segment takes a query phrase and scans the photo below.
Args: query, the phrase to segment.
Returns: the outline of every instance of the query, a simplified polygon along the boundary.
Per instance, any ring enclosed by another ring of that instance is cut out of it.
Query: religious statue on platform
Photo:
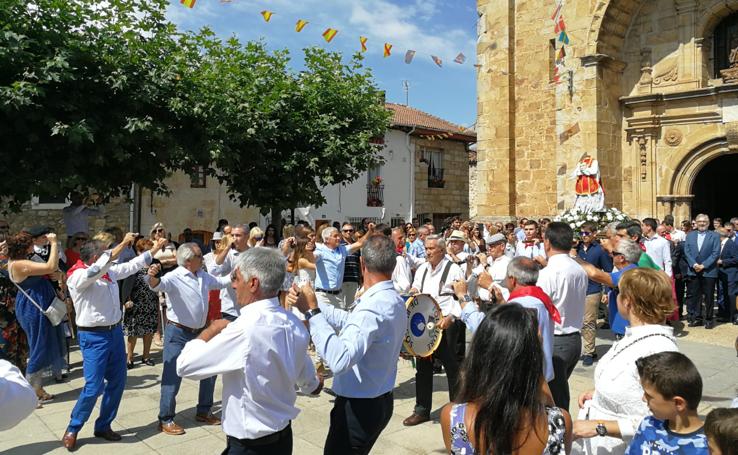
[[[586,152],[580,159],[572,177],[576,179],[575,189],[576,195],[576,199],[574,207],[577,211],[586,213],[597,212],[605,211],[604,198],[604,192],[600,174],[598,161]]]

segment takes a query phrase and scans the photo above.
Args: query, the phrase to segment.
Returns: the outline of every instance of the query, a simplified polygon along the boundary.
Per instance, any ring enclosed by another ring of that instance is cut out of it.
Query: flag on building
[[[269,22],[273,14],[273,12],[266,10],[260,12],[266,22]]]
[[[180,0],[180,3],[189,8],[193,8],[195,4],[196,0]]]
[[[440,67],[442,67],[442,61],[439,57],[431,55],[431,57],[435,64],[436,64]]]
[[[568,45],[570,41],[569,42],[569,38],[565,30],[561,32],[558,39],[558,40],[564,44]]]
[[[366,47],[367,39],[367,38],[363,36],[360,36],[359,40],[360,40],[361,47],[361,51],[364,52],[368,51],[367,50],[367,45]]]
[[[563,0],[558,2],[555,10],[551,17],[552,21],[557,22],[561,13],[561,11],[563,7]]]
[[[330,43],[334,37],[335,37],[338,32],[338,30],[330,28],[329,28],[324,31],[322,35],[325,40]]]
[[[556,53],[556,60],[559,61],[563,60],[565,57],[566,55],[565,48],[562,44],[562,46]]]
[[[466,59],[465,55],[463,53],[459,53],[454,60],[455,63],[461,64],[465,63]]]
[[[384,50],[383,54],[385,58],[391,56],[391,50],[393,46],[389,43],[385,43],[384,46]]]
[[[566,25],[563,17],[562,15],[556,23],[554,32],[557,34],[561,33],[562,31],[566,30]]]
[[[405,55],[405,56],[404,60],[406,64],[410,64],[412,61],[416,52],[417,51],[412,50],[408,50]]]
[[[296,24],[295,29],[296,32],[301,32],[304,27],[308,24],[308,21],[307,21],[300,19],[299,19]]]

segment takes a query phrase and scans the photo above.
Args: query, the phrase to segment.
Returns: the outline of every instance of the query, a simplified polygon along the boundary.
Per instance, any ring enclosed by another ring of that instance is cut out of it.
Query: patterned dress
[[[159,313],[158,312],[159,299],[158,294],[150,289],[144,278],[148,271],[144,269],[139,271],[133,276],[129,278],[134,281],[130,295],[130,299],[133,303],[133,307],[125,309],[124,321],[123,322],[125,336],[141,337],[155,333],[157,329]]]
[[[6,360],[20,369],[25,374],[29,352],[28,343],[25,335],[16,317],[15,310],[15,300],[17,291],[15,287],[9,279],[6,270],[0,270],[0,359]]]
[[[467,403],[453,404],[451,411],[450,434],[451,432],[451,453],[455,455],[475,455],[478,453],[473,447],[469,438],[464,419]],[[548,438],[547,443],[542,455],[563,455],[565,452],[565,444],[566,422],[563,413],[559,408],[546,406],[546,412],[548,423]]]

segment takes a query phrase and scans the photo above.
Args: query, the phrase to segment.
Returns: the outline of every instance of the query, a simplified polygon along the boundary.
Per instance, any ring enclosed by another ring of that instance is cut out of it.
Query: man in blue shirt
[[[364,241],[374,233],[374,224],[370,223],[366,234],[357,242],[350,244],[341,244],[342,238],[337,229],[333,227],[325,228],[321,235],[323,243],[317,243],[314,254],[316,258],[316,269],[315,290],[319,300],[323,303],[329,303],[337,308],[346,309],[346,299],[342,289],[344,279],[345,263],[348,255],[361,248]]]
[[[371,236],[362,248],[360,261],[365,290],[350,313],[319,301],[308,284],[299,291],[294,285],[286,301],[304,312],[310,326],[311,336],[318,353],[330,367],[334,374],[333,389],[337,396],[331,415],[330,426],[324,449],[325,454],[368,454],[393,413],[393,390],[397,373],[397,361],[407,326],[407,317],[404,301],[394,289],[391,277],[396,261],[396,254],[391,240],[384,236]]]
[[[582,365],[591,366],[596,355],[596,327],[600,304],[602,300],[602,285],[590,279],[588,285],[582,330],[583,348]],[[592,222],[586,222],[581,226],[580,235],[581,240],[577,248],[577,255],[586,262],[607,273],[612,272],[613,266],[611,257],[602,247],[596,239],[597,233],[597,225]]]

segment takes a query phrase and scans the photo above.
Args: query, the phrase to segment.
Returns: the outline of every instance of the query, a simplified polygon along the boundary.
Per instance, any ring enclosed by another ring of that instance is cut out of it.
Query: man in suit
[[[720,228],[716,231],[720,234],[721,247],[719,258],[717,262],[718,266],[718,277],[723,296],[722,302],[722,306],[719,306],[718,317],[734,324],[738,324],[735,319],[736,307],[736,296],[738,293],[738,245],[730,237],[731,232],[724,228]]]
[[[709,218],[706,214],[700,214],[695,218],[696,230],[691,232],[687,236],[684,253],[689,265],[687,283],[689,291],[688,311],[689,327],[695,327],[703,324],[702,319],[701,299],[704,298],[705,305],[704,324],[706,329],[712,329],[714,325],[713,314],[715,285],[718,277],[717,261],[720,254],[720,238],[716,232],[708,230]]]

